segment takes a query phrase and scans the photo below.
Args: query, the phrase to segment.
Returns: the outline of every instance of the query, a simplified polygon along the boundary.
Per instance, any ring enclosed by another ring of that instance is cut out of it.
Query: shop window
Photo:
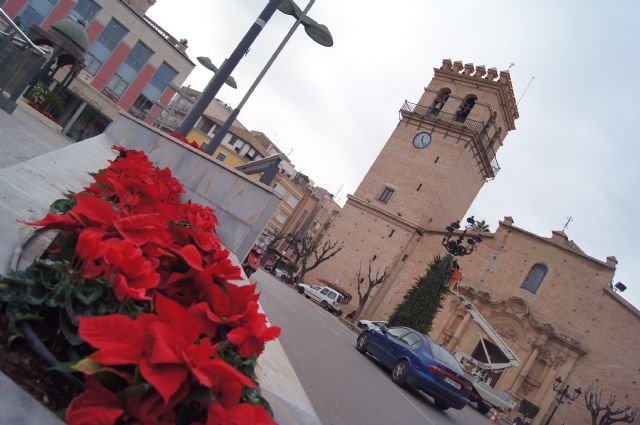
[[[218,153],[216,157],[217,160],[221,162],[225,162],[223,161],[228,157],[223,153]]]

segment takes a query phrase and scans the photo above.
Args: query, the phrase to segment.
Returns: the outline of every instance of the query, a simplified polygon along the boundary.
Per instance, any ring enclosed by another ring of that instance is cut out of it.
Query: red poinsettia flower
[[[80,232],[76,246],[76,254],[85,261],[93,261],[105,255],[107,247],[103,239],[105,232],[103,229],[95,228],[86,228]]]
[[[141,374],[147,382],[153,386],[166,403],[170,400],[189,378],[190,372],[200,384],[213,389],[218,393],[225,388],[225,384],[229,381],[254,388],[256,384],[240,372],[222,360],[214,358],[216,349],[207,339],[197,341],[202,331],[197,320],[192,317],[188,311],[172,300],[158,295],[155,304],[156,314],[141,314],[136,318],[135,322],[123,315],[115,315],[79,318],[79,332],[82,339],[98,349],[90,358],[97,362],[108,366],[133,364],[139,366]]]
[[[42,220],[31,222],[22,222],[25,224],[35,226],[43,226],[42,230],[46,230],[50,229],[61,230],[65,232],[69,232],[74,231],[80,227],[77,221],[68,215],[61,215],[53,213],[48,213]]]
[[[118,397],[99,383],[99,382],[87,377],[85,381],[85,389],[83,393],[72,400],[66,412],[65,418],[69,425],[114,425],[116,422],[125,412]]]
[[[165,403],[161,397],[156,393],[152,393],[145,396],[141,394],[137,394],[127,398],[125,403],[126,411],[122,419],[127,425],[175,425],[176,421],[175,409],[176,402]],[[183,392],[177,401],[181,401],[188,393],[189,388],[187,387],[187,392]]]
[[[241,403],[226,410],[221,404],[213,404],[209,406],[206,425],[276,425],[276,423],[264,408],[246,403]]]
[[[92,196],[88,196],[79,194],[75,196],[76,201],[76,205],[70,210],[68,214],[75,218],[77,221],[85,227],[112,228],[114,222],[117,217],[112,204],[103,199]]]
[[[128,297],[139,300],[149,300],[151,299],[147,292],[148,290],[156,287],[160,280],[160,276],[156,271],[158,263],[158,259],[145,257],[142,251],[138,248],[129,240],[121,240],[113,238],[105,242],[107,249],[103,261],[102,267],[104,271],[103,277],[107,278],[112,277],[112,286],[117,299],[121,301]]]
[[[247,314],[243,318],[243,326],[234,329],[226,335],[228,340],[237,346],[240,355],[247,358],[253,355],[259,356],[264,349],[265,343],[276,338],[280,335],[281,331],[280,327],[266,327],[266,316],[258,312],[258,308],[257,303],[253,302],[249,305]]]

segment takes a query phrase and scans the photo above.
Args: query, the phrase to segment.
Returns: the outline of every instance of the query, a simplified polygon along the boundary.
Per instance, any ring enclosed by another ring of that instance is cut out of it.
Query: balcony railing
[[[478,152],[480,159],[479,163],[486,179],[491,179],[495,177],[500,169],[492,143],[487,131],[489,127],[484,122],[472,120],[457,114],[452,114],[444,112],[439,109],[405,101],[400,110],[401,117],[410,116],[415,119],[422,121],[436,122],[469,130],[477,136],[477,140],[474,136],[474,146]]]
[[[186,113],[190,110],[193,105],[189,103],[186,103],[182,101],[173,101],[169,103],[169,107],[173,108],[181,112]]]

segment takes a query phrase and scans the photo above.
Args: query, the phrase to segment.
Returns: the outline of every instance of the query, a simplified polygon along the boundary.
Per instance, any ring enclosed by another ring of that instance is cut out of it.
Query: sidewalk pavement
[[[18,106],[11,115],[0,109],[0,169],[25,161],[32,158],[64,147],[74,143],[71,139],[53,130],[36,120]]]

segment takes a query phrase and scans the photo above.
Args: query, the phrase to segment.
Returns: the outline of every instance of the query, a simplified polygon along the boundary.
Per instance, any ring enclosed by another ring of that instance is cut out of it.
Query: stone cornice
[[[574,255],[581,257],[597,264],[610,270],[614,270],[616,269],[615,265],[611,265],[604,262],[593,257],[587,255],[583,253],[578,252],[568,247],[550,239],[540,236],[508,223],[505,221],[500,221],[499,224],[500,226],[504,226],[509,228],[515,230],[541,241],[555,246]]]
[[[348,194],[347,197],[347,204],[351,204],[358,208],[366,211],[377,217],[386,219],[390,222],[408,231],[422,234],[424,230],[415,222],[408,220],[384,210],[381,208],[374,205],[370,202],[362,199],[354,195]]]
[[[467,64],[463,66],[461,62],[453,62],[449,59],[444,59],[440,68],[434,68],[435,77],[449,80],[453,79],[473,85],[482,87],[496,91],[500,100],[500,104],[503,110],[505,121],[508,125],[510,130],[515,129],[515,120],[519,118],[519,114],[510,75],[508,71],[502,71],[498,72],[495,68],[491,68],[487,71],[484,66],[478,66],[474,67],[473,64]]]
[[[606,287],[608,288],[603,288],[604,292],[606,293],[625,308],[633,314],[640,319],[640,311],[630,303],[611,289],[612,288]]]

